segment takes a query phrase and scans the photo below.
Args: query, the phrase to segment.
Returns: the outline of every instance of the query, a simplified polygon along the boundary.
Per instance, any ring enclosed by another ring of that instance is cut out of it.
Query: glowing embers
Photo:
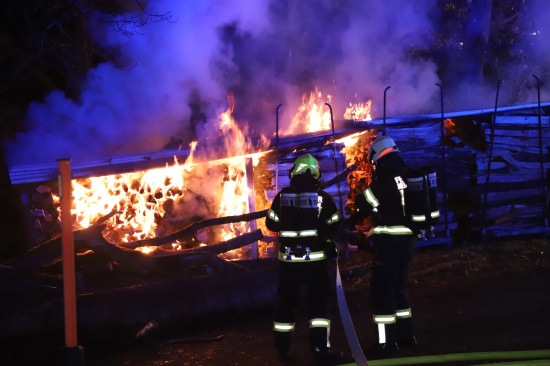
[[[118,213],[109,222],[107,239],[114,243],[128,242],[165,235],[177,228],[202,218],[215,217],[219,211],[228,212],[237,212],[240,204],[232,205],[228,202],[223,203],[223,210],[217,206],[224,200],[220,196],[231,196],[237,202],[240,195],[247,195],[246,180],[243,187],[241,182],[245,175],[243,163],[239,164],[230,160],[216,163],[186,165],[178,165],[133,173],[96,177],[73,181],[73,215],[77,228],[85,228],[96,220],[114,210]],[[231,189],[230,193],[223,192]]]

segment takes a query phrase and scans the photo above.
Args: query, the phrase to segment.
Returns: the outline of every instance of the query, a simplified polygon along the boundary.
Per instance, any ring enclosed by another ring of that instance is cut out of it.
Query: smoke
[[[119,155],[159,151],[175,140],[185,145],[196,139],[201,147],[219,136],[218,116],[227,109],[229,91],[235,96],[235,118],[239,123],[248,124],[251,135],[273,136],[275,129],[275,110],[281,102],[280,129],[284,130],[299,106],[303,95],[308,94],[316,87],[326,95],[331,94],[335,119],[341,119],[348,104],[373,100],[373,118],[380,118],[383,112],[383,92],[389,85],[387,111],[389,116],[438,112],[439,90],[435,84],[440,82],[437,64],[429,58],[415,56],[414,50],[428,49],[434,42],[434,1],[291,0],[205,1],[149,0],[145,15],[151,16],[146,24],[124,32],[115,26],[125,23],[108,21],[100,13],[90,20],[90,27],[99,46],[113,53],[113,61],[89,70],[78,101],[70,100],[60,91],[52,92],[44,101],[31,104],[26,121],[26,130],[6,145],[9,166],[54,162],[59,158],[71,158],[75,161],[91,161]],[[544,43],[542,34],[539,42]]]
[[[523,103],[536,103],[537,99],[536,89],[537,77],[540,81],[541,93],[541,100],[548,100],[550,97],[550,89],[547,84],[548,79],[550,72],[550,42],[547,41],[550,36],[550,25],[548,21],[548,14],[550,14],[550,2],[543,0],[531,0],[525,8],[525,10],[518,19],[517,24],[522,27],[527,36],[517,41],[511,51],[512,55],[518,62],[507,65],[504,77],[511,82],[502,86],[512,93],[517,93],[516,98]]]

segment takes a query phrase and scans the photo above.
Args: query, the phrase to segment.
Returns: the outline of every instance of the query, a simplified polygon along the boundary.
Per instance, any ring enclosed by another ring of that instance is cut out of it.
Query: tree
[[[0,140],[2,141],[24,130],[24,121],[30,102],[42,100],[52,90],[62,90],[68,98],[78,99],[82,80],[89,69],[109,59],[110,55],[94,45],[88,26],[89,17],[93,14],[103,14],[105,20],[113,21],[117,29],[129,36],[139,27],[151,20],[169,20],[169,14],[145,14],[144,0],[0,0],[0,92]],[[10,256],[26,248],[26,215],[22,213],[20,196],[11,184],[3,148],[0,143],[0,199],[4,204],[0,214],[0,225],[3,235],[0,256]]]

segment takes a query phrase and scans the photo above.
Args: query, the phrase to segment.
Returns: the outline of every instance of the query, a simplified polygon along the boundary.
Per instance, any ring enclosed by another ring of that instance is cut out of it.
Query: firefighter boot
[[[290,347],[290,345],[291,333],[287,332],[281,332],[275,331],[274,334],[274,345],[280,359],[283,360],[287,358]]]
[[[385,324],[381,323],[382,324],[377,324],[378,338],[378,343],[374,345],[367,349],[363,350],[365,356],[367,360],[383,359],[395,357],[399,350],[397,343],[396,336],[396,323]]]
[[[409,348],[416,347],[417,343],[413,330],[412,318],[408,317],[402,318],[398,317],[396,322],[397,326],[397,343],[400,348]]]
[[[310,339],[315,365],[336,365],[344,363],[346,361],[342,352],[337,352],[333,351],[329,348],[329,344],[328,337],[329,332],[328,328],[319,327],[321,328],[310,328]]]

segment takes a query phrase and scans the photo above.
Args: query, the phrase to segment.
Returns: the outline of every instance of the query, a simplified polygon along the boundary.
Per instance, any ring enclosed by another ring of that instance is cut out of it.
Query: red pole
[[[59,159],[58,163],[60,175],[59,176],[59,189],[61,208],[62,244],[64,299],[65,342],[66,348],[75,348],[78,346],[77,337],[76,312],[75,258],[71,209],[72,203],[72,193],[70,159]]]

